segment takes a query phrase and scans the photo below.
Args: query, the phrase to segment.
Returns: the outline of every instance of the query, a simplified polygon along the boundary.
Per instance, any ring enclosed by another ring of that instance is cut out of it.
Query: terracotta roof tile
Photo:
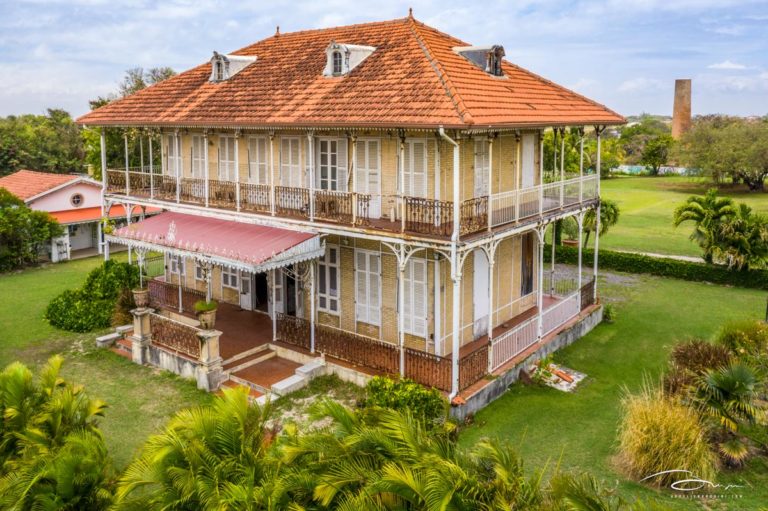
[[[0,188],[4,188],[22,200],[26,200],[47,191],[69,182],[80,178],[83,176],[68,174],[57,174],[28,170],[20,170],[12,174],[0,178]]]
[[[233,53],[241,55],[256,55],[257,61],[222,83],[209,83],[210,63],[203,64],[137,93],[109,104],[81,117],[78,122],[91,125],[221,126],[314,126],[451,127],[514,126],[559,124],[624,123],[623,117],[591,100],[505,61],[503,65],[504,77],[494,77],[482,71],[452,49],[457,46],[467,46],[464,42],[408,17],[396,20],[275,35]],[[325,64],[325,50],[331,41],[377,47],[375,51],[344,78],[331,78],[321,75]]]

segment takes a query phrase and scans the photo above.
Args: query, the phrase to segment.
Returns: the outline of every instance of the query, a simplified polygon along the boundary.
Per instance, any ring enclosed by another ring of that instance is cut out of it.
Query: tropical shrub
[[[42,245],[54,237],[59,236],[64,232],[57,221],[46,212],[32,210],[23,201],[12,194],[4,188],[0,188],[0,272],[8,271],[37,262]]]
[[[601,199],[600,204],[600,218],[599,233],[601,236],[607,233],[611,227],[618,222],[620,214],[618,203],[609,199]],[[587,247],[591,232],[592,233],[596,231],[596,213],[595,209],[589,209],[584,216],[583,229],[585,235],[583,238],[583,246]]]
[[[715,188],[710,188],[704,196],[691,196],[682,204],[676,208],[673,217],[673,223],[675,227],[685,222],[693,222],[694,226],[690,239],[698,244],[703,252],[702,256],[706,262],[711,263],[713,260],[717,234],[721,223],[734,214],[734,204],[731,198],[719,197]]]
[[[619,428],[619,448],[622,461],[630,475],[638,480],[669,470],[689,470],[697,477],[711,480],[715,473],[717,459],[708,442],[706,432],[695,410],[665,395],[663,391],[646,384],[639,393],[626,395],[623,400],[624,415]],[[648,480],[651,484],[668,485],[676,480],[674,474],[661,474]]]
[[[749,206],[740,202],[735,209],[734,214],[722,221],[715,232],[715,245],[712,253],[717,261],[721,261],[731,269],[741,270],[752,268],[765,268],[768,263],[768,217],[753,212]]]
[[[683,280],[704,282],[748,288],[768,290],[768,270],[754,269],[738,271],[733,271],[724,266],[688,262],[674,259],[652,257],[639,254],[627,253],[600,249],[598,265],[602,268],[631,273],[651,274],[657,276],[675,278]],[[578,264],[578,251],[575,247],[559,246],[556,251],[556,262],[564,264]],[[592,261],[594,253],[592,249],[583,249],[583,261]]]
[[[718,369],[709,370],[697,379],[694,391],[694,401],[703,414],[713,419],[718,425],[731,432],[736,432],[742,423],[754,423],[758,414],[757,395],[758,377],[754,369],[740,363],[735,363]]]
[[[396,380],[378,376],[371,379],[366,386],[366,394],[364,405],[370,407],[376,407],[389,408],[403,412],[407,411],[413,415],[429,424],[445,421],[448,411],[448,402],[439,391],[433,388],[428,388],[408,379],[400,379]]]
[[[742,357],[746,356],[751,357],[763,357],[768,356],[768,323],[760,321],[748,320],[742,321],[730,322],[724,325],[717,337],[716,342],[723,346],[738,356]]]
[[[2,422],[0,435],[0,509],[105,509],[111,502],[110,482],[111,470],[106,448],[97,424],[106,407],[103,402],[89,398],[81,387],[65,382],[59,375],[63,358],[57,356],[50,359],[36,377],[28,368],[19,363],[10,364],[0,375],[0,415]]]
[[[712,369],[717,369],[728,365],[730,361],[730,352],[725,347],[707,342],[699,339],[695,339],[675,346],[670,354],[670,367],[664,378],[664,389],[668,395],[684,394],[697,378]]]
[[[45,318],[54,326],[65,330],[77,332],[87,332],[95,329],[109,327],[121,291],[131,289],[137,285],[139,280],[138,270],[135,266],[110,260],[90,272],[82,288],[73,290],[66,290],[50,302],[45,312]],[[122,301],[123,306],[130,307],[130,302]]]

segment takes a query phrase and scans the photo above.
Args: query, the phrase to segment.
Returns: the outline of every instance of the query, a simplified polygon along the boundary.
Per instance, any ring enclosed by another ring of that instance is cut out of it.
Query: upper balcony
[[[366,194],[362,193],[220,180],[170,176],[140,168],[107,169],[107,194],[179,204],[202,206],[212,209],[243,212],[272,217],[297,219],[324,225],[332,225],[439,239],[450,237],[453,231],[453,202],[420,197]],[[460,205],[460,234],[463,239],[510,226],[535,222],[592,204],[598,197],[597,175],[591,174],[555,182],[476,197],[462,201]]]

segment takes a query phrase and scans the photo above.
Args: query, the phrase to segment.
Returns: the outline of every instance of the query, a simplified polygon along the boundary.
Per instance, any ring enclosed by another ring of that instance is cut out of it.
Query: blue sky
[[[282,32],[404,17],[412,5],[415,18],[473,44],[504,44],[508,60],[593,98],[625,115],[643,112],[671,114],[674,78],[693,78],[693,113],[724,113],[740,115],[768,115],[768,1],[696,0],[520,0],[513,2],[489,0],[482,2],[444,0],[367,2],[360,0],[289,1],[137,0],[0,0],[0,115],[44,112],[46,107],[61,107],[76,115],[86,113],[89,99],[115,90],[127,67],[171,66],[179,72],[207,60],[213,50],[228,52],[269,36],[279,24]]]

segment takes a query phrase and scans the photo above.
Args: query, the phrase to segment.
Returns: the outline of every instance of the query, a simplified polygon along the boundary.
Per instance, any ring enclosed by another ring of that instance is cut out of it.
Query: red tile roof
[[[57,174],[28,170],[20,170],[10,175],[6,176],[0,178],[0,188],[4,188],[22,200],[26,200],[47,191],[55,188],[69,182],[82,178],[82,176],[69,174]]]
[[[67,224],[80,223],[100,220],[102,218],[101,207],[95,207],[65,210],[48,213],[52,216],[61,224]],[[110,218],[117,219],[125,218],[126,214],[124,206],[114,203],[110,209]],[[147,207],[145,213],[147,215],[161,212],[160,208]],[[134,209],[134,215],[138,215],[138,210]]]
[[[479,128],[485,126],[545,126],[559,124],[617,124],[625,122],[620,115],[589,99],[505,61],[503,65],[504,77],[491,76],[454,52],[452,48],[468,44],[408,17],[396,20],[275,35],[233,53],[258,57],[256,61],[228,80],[218,83],[209,83],[210,63],[203,64],[137,93],[104,106],[78,119],[82,124],[126,126],[132,125],[238,127],[280,126],[425,127]],[[333,41],[346,44],[374,46],[376,50],[345,77],[334,78],[321,75],[326,63],[326,48]]]

